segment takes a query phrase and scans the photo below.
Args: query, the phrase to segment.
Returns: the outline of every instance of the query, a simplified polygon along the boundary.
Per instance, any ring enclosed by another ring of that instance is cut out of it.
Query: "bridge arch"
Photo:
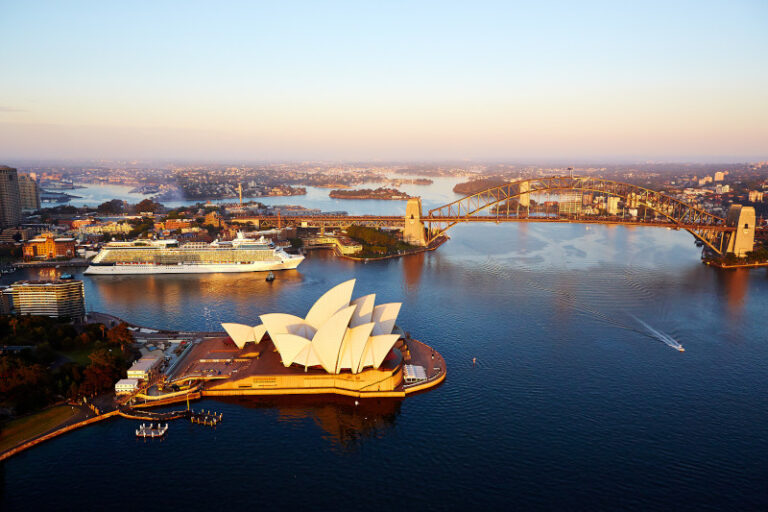
[[[484,217],[491,221],[506,217],[502,215],[491,216],[482,214],[495,206],[513,199],[528,198],[530,194],[566,191],[592,192],[620,198],[647,208],[662,216],[678,227],[686,230],[717,254],[722,255],[727,251],[731,232],[736,228],[729,227],[725,219],[667,195],[641,186],[599,178],[574,176],[556,176],[552,177],[524,179],[485,189],[429,211],[427,216],[421,219],[428,225],[428,244],[456,224]]]

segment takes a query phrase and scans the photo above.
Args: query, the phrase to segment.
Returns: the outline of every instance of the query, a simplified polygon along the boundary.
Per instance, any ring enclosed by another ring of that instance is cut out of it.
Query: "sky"
[[[0,0],[0,160],[53,158],[207,159],[212,160],[472,160],[589,159],[611,161],[768,161],[768,0],[628,2],[472,1],[303,2],[161,1],[104,2]]]

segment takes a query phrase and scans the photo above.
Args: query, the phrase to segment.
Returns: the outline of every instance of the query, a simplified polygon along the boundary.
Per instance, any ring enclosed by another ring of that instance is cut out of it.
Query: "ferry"
[[[276,270],[295,269],[304,260],[304,256],[289,254],[262,236],[258,239],[247,238],[239,231],[237,237],[231,241],[215,241],[209,244],[203,243],[188,243],[181,245],[175,240],[140,240],[128,242],[108,242],[94,258],[84,274],[98,275],[145,274],[173,274],[272,271]]]

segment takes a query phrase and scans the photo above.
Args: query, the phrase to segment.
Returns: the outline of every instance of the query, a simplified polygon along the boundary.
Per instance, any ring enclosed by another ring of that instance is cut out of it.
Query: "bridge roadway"
[[[737,228],[718,224],[706,225],[699,223],[694,224],[636,219],[629,219],[618,217],[565,217],[545,217],[533,216],[521,217],[517,216],[476,215],[472,216],[437,216],[423,217],[419,219],[426,224],[474,223],[479,222],[493,223],[510,222],[569,223],[664,227],[675,229],[704,229],[727,232],[733,231]],[[236,220],[242,222],[264,222],[285,225],[294,225],[301,227],[321,228],[330,227],[345,227],[355,224],[375,226],[403,227],[406,221],[405,216],[351,216],[331,215],[325,216],[318,215],[314,216],[261,216],[241,217]]]

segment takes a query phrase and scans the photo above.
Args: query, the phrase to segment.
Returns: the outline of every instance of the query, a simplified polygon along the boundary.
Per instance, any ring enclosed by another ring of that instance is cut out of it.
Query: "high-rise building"
[[[727,185],[723,185],[719,184],[715,186],[715,193],[717,194],[721,194],[730,192],[730,186],[726,184]]]
[[[12,305],[12,288],[4,286],[0,286],[0,315],[7,315],[11,313],[13,308]]]
[[[573,215],[580,214],[583,204],[582,193],[578,191],[573,192],[562,192],[559,197],[558,212],[561,215]]]
[[[56,317],[82,318],[85,314],[84,289],[82,280],[67,280],[39,281],[20,281],[12,284],[13,296],[13,305],[18,315],[34,315]]]
[[[618,209],[619,197],[608,197],[606,201],[607,206],[606,207],[607,213],[610,215],[615,215],[618,213]]]
[[[21,175],[18,177],[19,181],[20,202],[22,210],[28,210],[32,211],[40,209],[40,195],[38,183],[34,178],[29,175]]]
[[[0,166],[0,228],[17,226],[21,220],[21,211],[20,196],[17,170],[13,168],[5,166]]]
[[[718,171],[714,173],[714,181],[716,182],[720,182],[724,180],[725,173],[721,171]]]

